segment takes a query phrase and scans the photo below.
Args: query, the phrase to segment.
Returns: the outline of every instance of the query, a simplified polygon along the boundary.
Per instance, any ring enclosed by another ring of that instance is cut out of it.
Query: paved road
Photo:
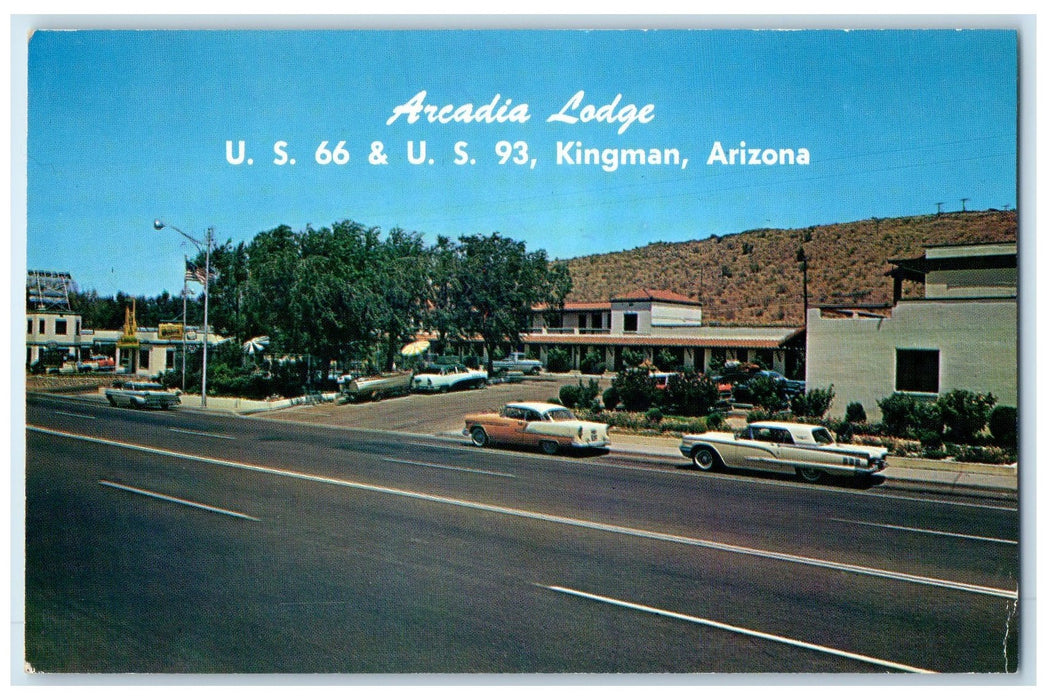
[[[476,450],[444,440],[187,412],[141,413],[90,403],[30,397],[27,412],[27,656],[36,669],[60,672],[765,672],[1006,671],[1017,667],[1018,514],[1013,507],[726,476],[630,467],[603,458],[548,458],[522,451]]]

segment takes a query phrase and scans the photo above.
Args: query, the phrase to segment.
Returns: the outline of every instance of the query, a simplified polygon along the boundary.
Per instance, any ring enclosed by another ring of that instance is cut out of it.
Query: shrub
[[[998,447],[1013,449],[1017,447],[1017,408],[1009,406],[996,406],[989,415],[988,424],[994,442]]]
[[[763,375],[758,375],[752,379],[747,383],[747,387],[750,399],[753,405],[772,410],[780,408],[784,403],[780,394],[779,389],[778,382],[771,377]]]
[[[553,347],[548,350],[546,364],[546,369],[551,372],[567,372],[570,368],[570,356],[566,349],[557,347]]]
[[[630,348],[627,348],[623,350],[621,355],[622,363],[626,368],[634,368],[643,364],[646,358],[643,351]]]
[[[793,418],[788,413],[782,412],[769,411],[761,409],[756,409],[748,412],[746,419],[746,423],[751,423],[765,421],[788,421]]]
[[[799,394],[792,399],[791,406],[794,415],[801,417],[820,418],[827,412],[835,395],[833,384],[827,389],[815,388],[803,394]]]
[[[575,407],[589,411],[595,411],[599,409],[599,402],[598,398],[600,395],[599,383],[595,380],[591,379],[584,383],[580,379],[577,388]]]
[[[681,374],[670,377],[661,397],[661,404],[674,414],[688,416],[700,416],[708,414],[717,403],[719,395],[716,383],[704,375],[693,371],[688,371]]]
[[[997,401],[992,394],[977,394],[968,390],[956,389],[940,396],[937,401],[942,423],[947,432],[945,437],[954,442],[968,444],[987,424],[990,412]]]
[[[592,374],[596,375],[603,374],[606,369],[606,362],[604,362],[602,353],[595,351],[589,351],[582,359],[579,366],[580,370],[583,374]]]
[[[865,423],[867,420],[867,416],[863,405],[859,402],[852,402],[846,407],[845,420],[849,423]]]
[[[705,418],[706,423],[708,430],[717,430],[725,426],[726,422],[723,414],[717,411],[712,411]]]
[[[613,385],[603,392],[602,398],[605,409],[609,410],[613,410],[617,408],[620,402],[617,390]]]
[[[664,416],[662,409],[656,406],[647,410],[645,414],[645,418],[648,423],[657,424],[661,422]]]
[[[675,371],[680,363],[678,357],[672,352],[666,349],[662,349],[657,354],[655,363],[658,368],[664,371]]]
[[[612,383],[612,387],[616,389],[619,401],[627,411],[645,411],[653,404],[656,391],[654,381],[646,369],[635,367],[630,367],[619,372]]]
[[[578,403],[578,399],[581,389],[580,385],[574,385],[568,384],[561,387],[559,391],[559,399],[561,404],[569,408],[575,408]]]
[[[893,436],[918,439],[925,445],[940,444],[943,430],[941,412],[937,402],[922,401],[908,394],[895,393],[877,402],[883,416],[882,423],[886,433]]]

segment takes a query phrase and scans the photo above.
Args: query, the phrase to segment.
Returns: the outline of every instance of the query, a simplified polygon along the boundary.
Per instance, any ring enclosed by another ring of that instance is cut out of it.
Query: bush
[[[561,387],[558,394],[560,403],[564,406],[570,408],[576,408],[578,401],[578,397],[581,389],[580,385],[573,385],[569,384]]]
[[[877,402],[883,416],[882,421],[885,432],[889,435],[906,438],[916,438],[926,445],[940,444],[942,439],[943,426],[940,408],[937,402],[922,401],[908,394],[895,393]]]
[[[859,402],[852,402],[846,407],[845,420],[849,423],[867,423],[867,416],[863,405]]]
[[[1007,449],[1013,449],[1017,447],[1017,408],[1009,406],[996,406],[989,415],[988,424],[994,442],[997,446]]]
[[[547,371],[552,372],[560,373],[569,371],[570,367],[570,356],[567,350],[563,348],[554,347],[549,349],[547,354],[546,367]]]
[[[820,419],[828,410],[835,395],[833,384],[827,389],[815,388],[803,394],[799,394],[791,400],[791,408],[795,416]]]
[[[648,423],[657,424],[661,422],[664,416],[662,409],[656,406],[647,410],[645,414],[645,418]]]
[[[772,410],[782,407],[784,402],[780,394],[778,382],[771,377],[763,375],[759,375],[751,379],[747,384],[747,388],[751,403],[755,406],[761,407]]]
[[[985,428],[991,411],[997,400],[992,394],[976,394],[968,390],[956,389],[940,396],[937,401],[941,419],[946,432],[946,438],[953,442],[969,444],[975,436]]]
[[[662,393],[661,404],[670,412],[677,415],[692,416],[702,416],[708,414],[720,399],[716,383],[704,375],[693,371],[688,371],[670,377]]]
[[[602,396],[603,404],[606,410],[615,410],[618,406],[620,402],[617,390],[613,385],[604,391]]]
[[[564,385],[559,392],[560,403],[566,407],[594,411],[599,409],[597,398],[600,394],[598,383],[594,379],[584,383],[580,380],[578,385]]]
[[[596,375],[603,374],[606,369],[606,363],[603,359],[603,354],[597,351],[589,351],[580,362],[579,369],[584,374],[591,374]]]
[[[654,402],[656,390],[654,380],[645,368],[631,367],[618,372],[611,386],[616,389],[619,401],[627,411],[646,411]]]
[[[622,352],[621,356],[622,362],[625,368],[634,368],[639,366],[644,363],[646,358],[643,351],[630,348],[625,348]]]

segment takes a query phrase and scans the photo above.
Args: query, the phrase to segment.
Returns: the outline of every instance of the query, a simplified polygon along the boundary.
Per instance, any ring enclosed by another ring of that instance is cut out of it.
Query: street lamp
[[[205,251],[204,300],[203,338],[202,370],[201,407],[207,408],[207,367],[208,345],[208,319],[209,297],[210,265],[210,257],[213,244],[213,228],[209,227],[207,231],[206,240],[202,242],[174,226],[166,224],[159,219],[155,219],[153,225],[155,230],[159,231],[167,227],[173,229],[194,244],[198,250]]]

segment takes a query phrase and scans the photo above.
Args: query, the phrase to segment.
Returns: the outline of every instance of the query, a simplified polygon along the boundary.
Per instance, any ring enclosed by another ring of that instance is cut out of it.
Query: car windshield
[[[560,408],[556,409],[553,409],[547,412],[548,419],[552,421],[566,421],[575,420],[575,417],[571,411],[565,408]]]

